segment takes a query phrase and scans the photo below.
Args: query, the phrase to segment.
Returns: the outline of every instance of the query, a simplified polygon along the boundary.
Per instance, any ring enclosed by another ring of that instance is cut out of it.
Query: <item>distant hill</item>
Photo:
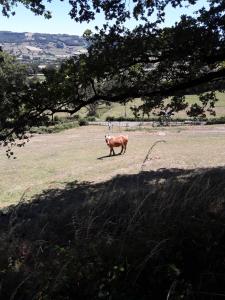
[[[6,31],[0,31],[0,45],[3,50],[17,57],[17,59],[26,62],[36,61],[42,63],[48,63],[60,60],[69,57],[73,55],[78,55],[86,51],[87,45],[85,39],[81,37],[76,35],[60,34],[55,34],[35,33],[25,32],[21,33]]]

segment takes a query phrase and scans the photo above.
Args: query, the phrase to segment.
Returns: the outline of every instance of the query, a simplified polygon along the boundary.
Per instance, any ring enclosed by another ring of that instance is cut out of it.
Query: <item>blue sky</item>
[[[0,30],[4,30],[18,32],[30,32],[71,34],[76,35],[82,35],[84,31],[88,28],[93,30],[96,25],[100,26],[104,23],[104,19],[102,15],[98,15],[97,19],[89,23],[77,23],[71,19],[69,15],[68,15],[70,8],[68,1],[62,2],[58,0],[53,0],[53,2],[47,5],[48,9],[52,12],[53,17],[49,20],[45,20],[43,16],[36,16],[28,10],[21,5],[19,5],[15,10],[17,15],[7,18],[0,15]],[[206,6],[206,0],[199,0],[197,5],[193,7],[178,9],[174,9],[170,7],[167,10],[167,14],[166,25],[169,26],[179,19],[179,16],[183,13],[187,13],[192,14],[193,11],[203,6]],[[135,26],[135,22],[130,20],[127,24],[128,27],[131,28]]]

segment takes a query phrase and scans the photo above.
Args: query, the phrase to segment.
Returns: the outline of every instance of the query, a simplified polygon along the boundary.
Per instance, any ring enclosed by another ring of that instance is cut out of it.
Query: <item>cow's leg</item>
[[[124,154],[126,151],[126,144],[124,144]]]
[[[123,152],[124,147],[125,146],[121,145],[121,150],[120,154],[124,153]]]
[[[110,157],[112,153],[114,156],[115,154],[113,147],[110,147]]]

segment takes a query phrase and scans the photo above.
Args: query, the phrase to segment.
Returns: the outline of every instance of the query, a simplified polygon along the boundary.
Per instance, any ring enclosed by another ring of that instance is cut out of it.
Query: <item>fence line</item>
[[[135,121],[111,121],[110,123],[106,121],[90,121],[89,124],[92,125],[96,125],[107,126],[109,131],[113,131],[113,127],[116,126],[120,128],[121,127],[129,127],[148,126],[156,127],[167,126],[179,126],[198,125],[206,125],[206,122],[204,121],[176,121],[164,122],[164,123],[157,121],[139,121],[141,122]]]

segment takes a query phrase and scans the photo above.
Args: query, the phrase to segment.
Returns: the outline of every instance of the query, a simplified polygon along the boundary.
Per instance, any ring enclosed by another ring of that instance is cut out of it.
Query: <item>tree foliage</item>
[[[29,79],[29,68],[17,62],[15,58],[1,51],[0,54],[0,109],[1,112],[0,117],[0,141],[2,141],[3,145],[8,146],[15,144],[15,138],[20,139],[16,144],[20,146],[24,145],[24,141],[28,138],[25,133],[27,129],[33,125],[40,125],[42,121],[46,118],[46,111],[43,115],[43,104],[39,104],[39,100],[41,97],[42,102],[46,100],[44,91],[40,83],[36,83]],[[37,97],[37,93],[39,93],[39,98]],[[10,148],[6,151],[10,152]]]
[[[202,8],[193,16],[182,15],[179,22],[169,28],[162,25],[165,18],[165,9],[167,5],[178,6],[196,4],[200,0],[171,0],[145,1],[141,0],[133,1],[129,7],[124,0],[115,0],[89,1],[79,0],[70,2],[72,8],[70,15],[76,22],[90,21],[100,12],[104,12],[106,20],[114,20],[114,23],[107,23],[93,33],[89,30],[85,31],[84,35],[89,45],[87,53],[70,59],[64,62],[59,69],[45,70],[45,80],[40,83],[23,83],[19,85],[23,95],[22,114],[18,120],[18,115],[8,116],[6,119],[14,122],[12,127],[16,129],[16,133],[24,131],[24,125],[40,122],[44,115],[59,112],[75,113],[82,107],[102,101],[124,103],[129,100],[137,97],[143,99],[143,104],[135,109],[136,116],[141,111],[146,114],[158,110],[168,114],[185,109],[190,116],[205,116],[206,111],[212,113],[216,99],[215,90],[223,91],[225,74],[224,62],[225,58],[225,0],[209,0],[207,8]],[[38,14],[45,14],[46,10],[42,2],[33,0],[22,3]],[[184,96],[191,93],[199,94],[199,102],[188,108]],[[143,21],[132,30],[125,27],[125,21],[130,18],[134,18]],[[3,13],[9,14],[15,1],[10,3]],[[152,14],[156,12],[156,17],[153,22]],[[7,135],[2,135],[2,139],[6,141]],[[171,96],[169,103],[164,100]],[[10,99],[14,106],[14,98]]]
[[[25,67],[17,63],[14,58],[3,52],[0,52],[0,109],[1,113],[0,120],[0,138],[3,139],[10,138],[12,131],[16,132],[18,127],[18,135],[22,124],[16,126],[15,122],[20,123],[20,118],[24,111],[25,110],[23,98],[25,90],[27,77],[27,71]]]

